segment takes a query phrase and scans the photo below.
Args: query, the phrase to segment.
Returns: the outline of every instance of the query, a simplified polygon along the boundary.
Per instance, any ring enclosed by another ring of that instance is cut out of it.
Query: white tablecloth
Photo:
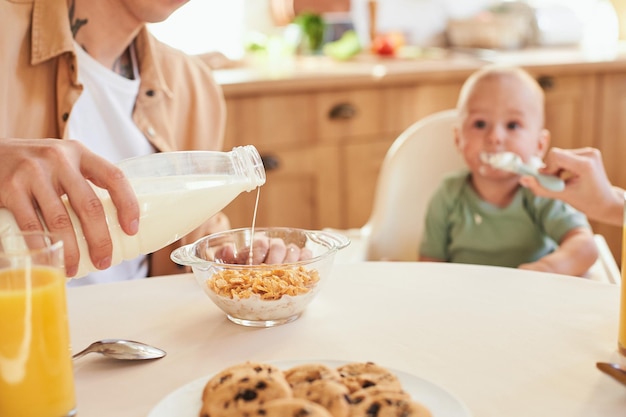
[[[371,361],[418,376],[446,389],[465,403],[474,417],[526,417],[530,416],[573,417],[626,417],[626,388],[595,369],[595,362],[616,359],[619,304],[619,287],[576,278],[503,268],[452,264],[410,263],[336,264],[329,280],[301,318],[289,324],[268,329],[246,328],[234,324],[205,296],[190,274],[68,289],[72,346],[76,352],[95,340],[105,338],[126,338],[152,344],[169,352],[165,358],[150,362],[117,362],[93,353],[74,363],[80,417],[144,417],[165,395],[193,380],[211,374],[231,364],[245,361],[320,360]]]

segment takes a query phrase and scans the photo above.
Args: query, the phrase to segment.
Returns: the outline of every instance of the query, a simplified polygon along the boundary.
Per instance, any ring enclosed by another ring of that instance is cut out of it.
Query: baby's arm
[[[598,258],[598,250],[591,230],[584,227],[578,227],[569,231],[561,241],[559,247],[553,252],[534,262],[520,265],[519,268],[523,269],[550,272],[568,275],[583,276],[591,267]]]

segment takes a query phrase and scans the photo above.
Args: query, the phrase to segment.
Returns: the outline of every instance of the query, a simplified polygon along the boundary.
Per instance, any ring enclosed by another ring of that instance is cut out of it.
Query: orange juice
[[[73,415],[75,407],[75,397],[65,291],[66,279],[62,269],[44,266],[34,266],[28,269],[0,269],[0,417],[59,417]],[[29,287],[25,282],[32,282]]]

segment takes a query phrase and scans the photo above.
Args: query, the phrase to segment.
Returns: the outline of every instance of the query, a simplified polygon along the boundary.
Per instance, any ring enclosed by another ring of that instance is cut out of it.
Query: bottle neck
[[[231,152],[234,168],[237,174],[244,176],[248,179],[250,187],[247,191],[250,191],[262,185],[266,182],[266,174],[262,159],[256,148],[252,145],[246,145],[233,148]]]

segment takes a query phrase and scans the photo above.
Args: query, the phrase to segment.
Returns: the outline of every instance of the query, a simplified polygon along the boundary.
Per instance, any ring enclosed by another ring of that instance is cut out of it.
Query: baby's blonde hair
[[[501,77],[513,77],[525,84],[536,94],[538,102],[540,105],[541,124],[543,127],[544,109],[545,99],[543,90],[536,80],[525,70],[516,66],[493,64],[495,65],[488,65],[475,72],[467,78],[461,89],[457,102],[457,109],[460,115],[463,112],[472,93],[478,84],[483,80]]]

